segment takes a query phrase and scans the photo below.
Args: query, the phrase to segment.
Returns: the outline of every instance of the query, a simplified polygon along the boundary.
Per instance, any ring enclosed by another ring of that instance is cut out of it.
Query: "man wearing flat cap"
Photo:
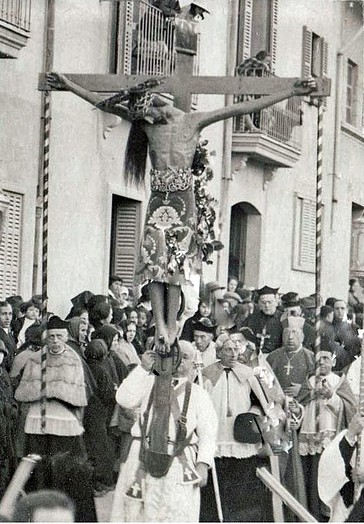
[[[277,298],[278,288],[272,288],[268,286],[265,286],[257,291],[259,298],[257,311],[247,317],[244,326],[251,328],[253,332],[259,340],[259,344],[260,350],[264,353],[270,353],[282,345],[282,326],[280,322],[280,318],[281,314],[278,310],[278,300]]]
[[[281,296],[281,304],[284,309],[283,313],[281,317],[281,321],[285,320],[288,316],[300,317],[304,317],[299,296],[297,292],[289,292]],[[304,337],[303,346],[309,349],[315,350],[315,329],[305,320],[303,327],[303,331]]]
[[[82,435],[83,431],[82,420],[82,408],[87,405],[86,388],[83,368],[80,358],[67,344],[67,323],[56,316],[52,316],[47,322],[46,339],[46,360],[45,377],[41,375],[42,357],[42,351],[34,352],[26,362],[19,385],[15,392],[15,399],[20,402],[28,404],[29,408],[25,423],[26,445],[26,453],[35,453],[48,457],[56,453],[69,451],[74,454],[82,455]],[[45,414],[41,410],[45,405]]]

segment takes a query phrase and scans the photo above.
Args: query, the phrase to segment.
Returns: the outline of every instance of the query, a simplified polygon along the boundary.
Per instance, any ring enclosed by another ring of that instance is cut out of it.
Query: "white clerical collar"
[[[287,352],[291,355],[297,354],[303,347],[302,344],[297,350],[293,351],[289,351]]]

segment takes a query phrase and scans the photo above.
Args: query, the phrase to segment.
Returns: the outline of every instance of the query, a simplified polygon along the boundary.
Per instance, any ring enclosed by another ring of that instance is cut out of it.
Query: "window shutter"
[[[20,194],[4,190],[3,192],[9,200],[9,205],[5,222],[4,232],[2,241],[0,245],[0,293],[2,301],[5,297],[18,294],[20,267],[21,235],[23,196]]]
[[[272,58],[272,70],[274,74],[276,62],[277,48],[277,43],[278,21],[278,0],[273,0],[272,6],[271,19],[271,34],[270,51]]]
[[[307,199],[302,199],[301,226],[300,258],[299,263],[302,269],[306,269],[308,271],[315,271],[315,261],[316,239],[316,209],[315,202]]]
[[[251,30],[252,26],[253,4],[253,0],[245,0],[244,14],[243,35],[243,60],[251,57]]]
[[[302,77],[306,77],[311,75],[311,71],[312,49],[312,32],[307,29],[307,26],[303,26],[303,30],[302,53]]]
[[[121,277],[126,286],[133,287],[135,262],[138,255],[139,241],[140,205],[138,202],[121,198],[115,198],[113,206],[113,213],[112,242],[111,251],[112,255],[111,266],[111,273],[116,274]]]
[[[328,45],[327,41],[323,38],[322,39],[322,75],[323,77],[327,77],[328,73]],[[327,97],[322,97],[323,105],[324,108],[328,107],[327,106]]]
[[[311,273],[315,273],[316,253],[316,205],[315,200],[303,197],[299,195],[295,195],[295,211],[293,246],[293,269]]]

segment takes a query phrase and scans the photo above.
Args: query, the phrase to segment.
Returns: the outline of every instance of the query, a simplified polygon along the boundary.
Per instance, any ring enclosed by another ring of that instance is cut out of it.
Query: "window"
[[[355,63],[348,59],[347,66],[347,74],[346,97],[346,114],[345,118],[347,123],[356,126],[357,124],[357,97],[358,75],[358,67]]]
[[[18,294],[20,267],[21,235],[23,204],[23,195],[16,193],[4,190],[3,193],[9,200],[9,205],[5,222],[2,241],[0,245],[0,295],[2,301],[5,297]]]
[[[316,205],[315,200],[309,199],[296,194],[294,200],[294,226],[293,249],[293,260],[292,269],[313,273],[315,272],[316,248]]]
[[[113,195],[112,210],[111,247],[110,270],[110,274],[116,274],[123,278],[125,285],[130,287],[134,287],[134,268],[139,249],[140,206],[139,202]]]
[[[305,26],[303,28],[302,66],[302,76],[306,77],[308,76],[321,77],[327,75],[328,63],[328,45],[325,39],[314,33]]]
[[[259,51],[264,50],[269,52],[272,57],[272,68],[274,72],[276,53],[277,30],[278,16],[278,0],[240,0],[239,9],[238,31],[237,54],[237,66],[246,59],[256,55]]]
[[[0,58],[17,58],[21,49],[26,45],[30,35],[31,15],[31,0],[0,0]]]
[[[172,74],[175,60],[175,30],[174,21],[166,19],[158,8],[153,7],[147,0],[126,0],[116,4],[114,8],[113,38],[111,68],[111,73],[157,75],[164,76]]]

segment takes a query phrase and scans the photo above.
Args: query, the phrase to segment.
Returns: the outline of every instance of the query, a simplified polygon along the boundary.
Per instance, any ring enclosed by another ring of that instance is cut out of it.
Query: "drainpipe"
[[[232,156],[232,147],[233,119],[227,119],[224,122],[222,155],[223,153],[222,168],[222,179],[220,197],[219,220],[219,238],[221,242],[224,234],[230,221],[226,215],[229,210],[229,196],[230,184],[233,179],[231,172]],[[228,4],[227,42],[229,42],[227,53],[226,76],[234,75],[235,71],[238,28],[236,22],[239,12],[239,4],[238,0],[231,0]],[[217,252],[216,276],[217,281],[225,281],[226,275],[222,275],[221,259],[222,251]],[[225,95],[225,106],[231,106],[234,102],[234,95]],[[223,249],[228,249],[228,238]]]
[[[340,168],[341,158],[341,131],[343,86],[344,64],[344,58],[346,53],[361,36],[364,32],[364,26],[362,26],[349,42],[346,43],[337,53],[336,84],[335,116],[333,159],[333,169],[332,192],[331,223],[331,232],[334,228],[334,208],[338,201],[338,195],[337,180],[341,178]]]
[[[40,135],[39,158],[37,197],[35,213],[35,228],[33,261],[32,294],[36,294],[38,288],[37,284],[39,269],[39,264],[41,244],[43,205],[43,164],[44,154],[45,134],[44,130],[45,120],[46,96],[50,97],[50,95],[43,91],[41,94],[41,118]],[[43,72],[50,72],[53,70],[54,50],[55,0],[45,0],[45,25],[43,51]],[[50,117],[51,119],[51,103],[49,106]]]

